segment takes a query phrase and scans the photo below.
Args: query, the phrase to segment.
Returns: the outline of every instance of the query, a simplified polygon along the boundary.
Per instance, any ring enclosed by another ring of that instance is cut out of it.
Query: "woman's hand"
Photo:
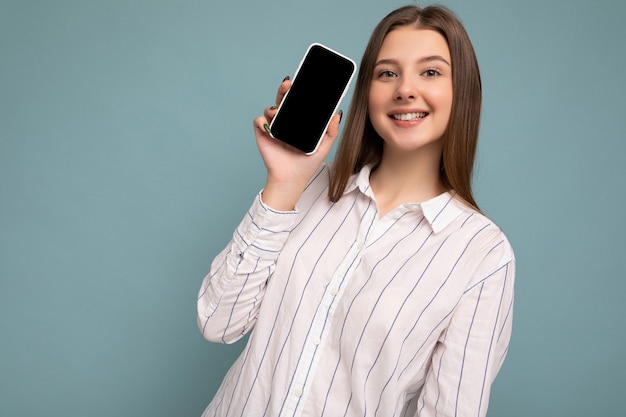
[[[254,121],[254,130],[257,144],[267,170],[267,180],[262,195],[263,203],[276,210],[285,211],[293,210],[303,191],[330,151],[338,133],[341,114],[334,115],[324,136],[316,152],[309,156],[270,136],[266,129],[275,115],[278,107],[284,96],[291,86],[291,82],[287,77],[279,87],[276,97],[276,105],[265,109],[263,116],[257,117]],[[306,129],[306,125],[301,128]]]

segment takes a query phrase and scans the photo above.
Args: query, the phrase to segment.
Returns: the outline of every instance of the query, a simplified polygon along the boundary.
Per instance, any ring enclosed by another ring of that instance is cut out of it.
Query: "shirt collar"
[[[430,225],[434,233],[438,233],[451,223],[459,214],[467,209],[463,203],[454,198],[456,192],[452,191],[447,191],[431,199],[421,203],[409,203],[404,206],[414,210],[420,210]],[[370,184],[369,179],[372,167],[371,165],[367,165],[362,168],[360,172],[353,175],[347,185],[343,195],[347,194],[358,188],[360,192],[375,200]]]
[[[365,165],[358,174],[353,174],[348,183],[343,194],[347,194],[358,188],[362,193],[369,196],[373,198],[373,194],[371,190],[369,179],[372,167],[372,165]]]
[[[434,233],[438,233],[446,227],[465,210],[465,206],[461,202],[454,198],[456,192],[452,191],[447,191],[435,197],[420,204],[425,217],[430,224]]]

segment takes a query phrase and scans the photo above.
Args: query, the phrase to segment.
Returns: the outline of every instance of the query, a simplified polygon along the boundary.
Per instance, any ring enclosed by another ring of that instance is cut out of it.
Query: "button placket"
[[[361,251],[357,249],[357,245],[354,245],[344,259],[342,263],[335,273],[327,287],[316,312],[310,330],[310,335],[309,342],[305,347],[298,363],[290,391],[291,395],[291,399],[287,403],[281,414],[287,415],[288,410],[295,411],[301,407],[304,400],[306,386],[309,377],[315,373],[316,359],[319,359],[319,348],[329,328],[328,324],[332,319],[335,306],[337,305],[341,287],[345,286],[350,279],[361,255]]]

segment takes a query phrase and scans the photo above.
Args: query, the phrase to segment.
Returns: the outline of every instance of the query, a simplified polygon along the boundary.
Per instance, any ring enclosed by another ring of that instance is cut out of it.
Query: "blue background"
[[[251,120],[273,101],[276,88],[285,75],[292,74],[308,43],[319,41],[359,60],[373,26],[388,12],[406,2],[377,0],[228,2],[133,0],[71,1],[0,0],[0,416],[199,416],[242,347],[210,344],[201,338],[195,323],[195,295],[213,257],[223,247],[264,181],[264,169],[254,143]],[[623,416],[626,363],[626,289],[624,267],[626,149],[625,2],[614,0],[447,1],[460,16],[473,40],[480,61],[484,87],[484,108],[475,187],[480,206],[507,232],[518,257],[514,335],[507,360],[493,388],[489,416]]]

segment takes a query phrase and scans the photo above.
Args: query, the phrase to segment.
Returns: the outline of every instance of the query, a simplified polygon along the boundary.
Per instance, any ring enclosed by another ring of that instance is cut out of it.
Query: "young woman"
[[[363,56],[343,138],[333,164],[323,163],[336,137],[341,116],[336,114],[317,153],[308,157],[271,138],[265,130],[276,111],[273,105],[253,122],[257,143],[267,169],[267,181],[225,249],[217,256],[201,286],[198,301],[198,323],[207,340],[231,344],[253,329],[244,351],[230,370],[203,416],[485,416],[491,385],[506,355],[511,331],[515,257],[502,231],[479,211],[471,192],[471,177],[477,141],[481,99],[481,81],[473,48],[460,22],[447,8],[409,6],[393,11],[376,26]],[[276,106],[290,86],[288,78],[279,87]]]

